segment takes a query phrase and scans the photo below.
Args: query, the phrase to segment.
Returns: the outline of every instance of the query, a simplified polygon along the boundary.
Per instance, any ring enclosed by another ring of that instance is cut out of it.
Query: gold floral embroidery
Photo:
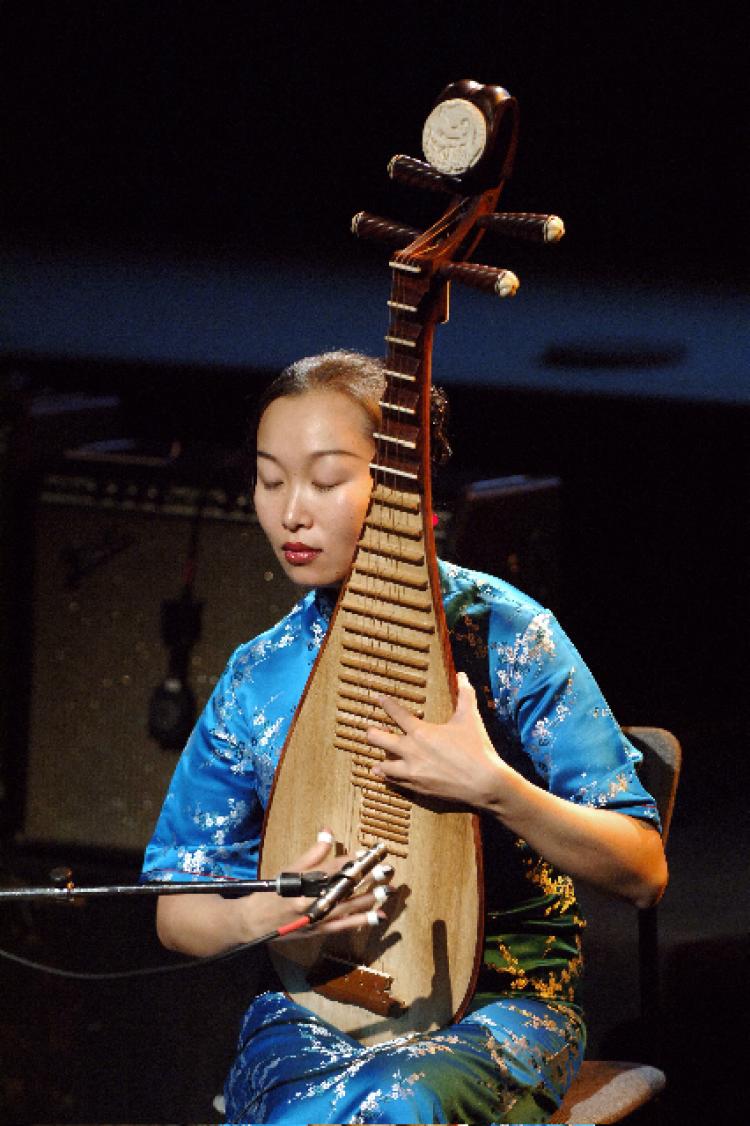
[[[527,878],[546,895],[554,897],[554,902],[547,907],[545,913],[548,915],[558,911],[565,914],[576,902],[573,882],[570,877],[557,871],[545,860],[541,857],[527,857],[524,861]]]

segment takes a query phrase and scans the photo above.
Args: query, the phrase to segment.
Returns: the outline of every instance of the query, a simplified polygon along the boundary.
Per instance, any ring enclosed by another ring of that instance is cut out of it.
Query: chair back
[[[559,1108],[550,1119],[550,1123],[617,1123],[623,1121],[655,1099],[666,1085],[666,1076],[658,1066],[626,1061],[585,1060]],[[669,833],[682,761],[680,742],[672,733],[662,728],[633,726],[623,728],[624,733],[644,758],[637,770],[643,785],[655,799],[662,823],[662,838],[665,845]],[[639,977],[644,1054],[656,1060],[660,1054],[659,960],[657,922],[657,907],[653,906],[639,911]]]
[[[644,786],[655,799],[662,823],[662,839],[665,847],[671,823],[682,760],[681,746],[677,738],[669,731],[659,727],[631,726],[622,729],[633,745],[643,754],[643,760],[637,769],[640,779]]]

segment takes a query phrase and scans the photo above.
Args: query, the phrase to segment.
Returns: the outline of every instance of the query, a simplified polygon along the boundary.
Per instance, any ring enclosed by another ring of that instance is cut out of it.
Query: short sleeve
[[[490,628],[490,672],[495,711],[506,731],[510,730],[532,762],[537,775],[554,794],[579,804],[610,809],[659,825],[657,806],[640,782],[636,768],[642,756],[623,735],[594,678],[568,637],[550,612],[541,608],[530,613],[525,623],[515,622],[515,629],[509,630],[500,615],[492,614]]]
[[[141,877],[142,881],[187,881],[205,878],[256,879],[263,812],[258,795],[253,757],[251,753],[247,716],[240,688],[244,681],[243,665],[248,659],[241,648],[234,654],[205,707],[177,764],[153,836],[146,849]]]

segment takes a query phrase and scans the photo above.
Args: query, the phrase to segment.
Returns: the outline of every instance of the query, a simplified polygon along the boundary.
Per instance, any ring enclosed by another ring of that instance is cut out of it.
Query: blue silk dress
[[[491,818],[482,822],[486,906],[484,959],[474,1000],[466,1017],[449,1027],[364,1048],[275,989],[253,999],[244,1017],[236,1056],[225,1087],[227,1120],[232,1123],[535,1123],[549,1120],[581,1064],[586,1030],[577,1000],[583,923],[571,881]],[[498,753],[524,775],[573,803],[615,810],[659,825],[655,802],[642,788],[635,770],[640,756],[621,732],[591,674],[551,613],[500,579],[440,563],[440,578],[456,668],[465,671],[477,690],[479,706]],[[332,604],[326,591],[308,593],[280,623],[234,652],[180,758],[144,861],[143,879],[194,881],[206,877],[255,878],[263,814],[286,733],[329,623]]]

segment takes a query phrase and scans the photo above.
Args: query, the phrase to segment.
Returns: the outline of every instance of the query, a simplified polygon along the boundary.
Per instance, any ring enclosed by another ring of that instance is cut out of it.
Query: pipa
[[[393,245],[382,419],[376,438],[372,497],[348,577],[342,585],[327,634],[297,710],[282,754],[265,820],[260,865],[262,876],[274,875],[308,847],[322,824],[331,828],[347,853],[384,841],[395,869],[388,925],[366,934],[286,941],[270,949],[285,990],[324,1019],[365,1043],[446,1025],[463,1013],[472,995],[481,956],[483,900],[479,825],[473,813],[421,803],[373,778],[370,768],[384,753],[368,745],[365,731],[373,724],[396,728],[372,697],[380,693],[391,696],[416,715],[434,723],[447,722],[454,708],[456,685],[436,562],[430,492],[430,401],[432,344],[435,325],[447,318],[448,285],[452,279],[508,297],[519,285],[511,271],[467,262],[486,229],[551,242],[562,235],[562,224],[552,216],[495,212],[500,192],[511,170],[517,141],[517,102],[503,89],[466,80],[448,85],[429,114],[422,134],[426,162],[401,155],[391,159],[390,177],[444,196],[447,207],[424,233],[362,212],[353,219],[354,233]]]

